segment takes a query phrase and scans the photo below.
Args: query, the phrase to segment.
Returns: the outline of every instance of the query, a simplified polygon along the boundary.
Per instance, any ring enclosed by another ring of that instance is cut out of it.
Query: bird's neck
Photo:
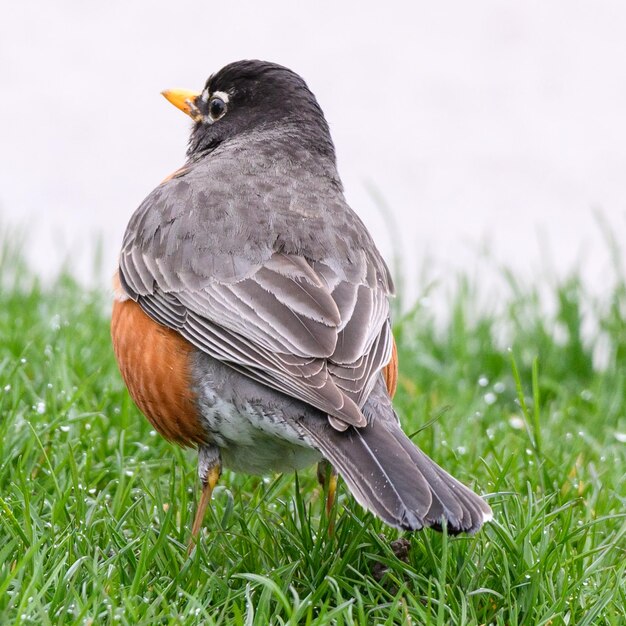
[[[257,164],[261,170],[266,167],[283,163],[285,170],[305,169],[329,180],[338,191],[343,190],[337,170],[334,146],[328,133],[320,133],[318,128],[295,121],[255,129],[218,142],[199,143],[189,148],[188,155],[188,163],[193,164],[205,159],[232,158],[242,159],[250,170]]]
[[[336,166],[335,149],[326,124],[322,117],[323,127],[317,123],[309,122],[295,115],[290,118],[286,118],[242,131],[231,137],[222,137],[216,133],[203,133],[198,129],[192,133],[187,153],[190,161],[195,161],[219,149],[227,149],[231,146],[239,146],[247,144],[255,144],[258,150],[259,143],[273,142],[287,144],[296,150],[303,149],[316,154],[321,159],[329,162]]]

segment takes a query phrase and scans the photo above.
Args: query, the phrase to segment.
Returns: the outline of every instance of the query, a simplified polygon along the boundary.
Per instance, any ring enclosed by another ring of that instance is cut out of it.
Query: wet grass
[[[26,272],[16,253],[3,250],[0,286],[0,624],[320,624],[496,624],[500,625],[625,624],[626,612],[626,285],[617,275],[602,298],[591,298],[576,276],[544,285],[541,291],[509,277],[490,312],[477,305],[477,290],[462,277],[449,301],[447,322],[422,303],[395,321],[401,366],[397,406],[406,429],[425,451],[462,480],[488,496],[496,520],[477,536],[452,538],[431,531],[410,535],[385,527],[359,508],[343,487],[336,512],[336,533],[330,538],[314,471],[263,479],[226,472],[216,492],[203,539],[190,559],[185,551],[197,490],[194,454],[163,442],[133,406],[116,371],[109,340],[106,297],[83,290],[66,276],[45,288]],[[391,543],[402,535],[411,543],[405,561],[396,557]]]

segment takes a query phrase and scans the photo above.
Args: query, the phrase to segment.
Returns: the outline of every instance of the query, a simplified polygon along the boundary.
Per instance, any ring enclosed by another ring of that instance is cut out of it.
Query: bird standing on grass
[[[161,434],[169,440],[198,449],[202,493],[192,531],[196,536],[222,467],[253,473],[296,470],[324,459],[341,475],[359,503],[391,526],[408,530],[446,525],[449,532],[476,532],[492,515],[489,506],[420,451],[402,431],[391,402],[397,374],[395,346],[391,330],[388,298],[394,293],[390,273],[365,226],[345,201],[328,126],[318,102],[299,75],[279,65],[256,60],[232,63],[210,77],[201,93],[167,91],[165,97],[194,120],[186,164],[158,186],[133,214],[125,234],[119,262],[111,326],[114,349],[123,378],[136,404]],[[328,503],[332,503],[337,474],[332,475]]]

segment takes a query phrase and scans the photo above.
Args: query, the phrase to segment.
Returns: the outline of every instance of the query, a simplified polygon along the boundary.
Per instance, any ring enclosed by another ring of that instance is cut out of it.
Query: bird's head
[[[244,133],[266,129],[284,128],[295,141],[310,143],[312,148],[328,155],[334,160],[334,150],[325,118],[315,97],[301,77],[294,72],[280,65],[256,60],[248,60],[231,63],[209,77],[201,93],[184,90],[167,90],[162,93],[169,101],[191,117],[194,121],[189,143],[188,155],[192,157],[211,151],[221,144]]]

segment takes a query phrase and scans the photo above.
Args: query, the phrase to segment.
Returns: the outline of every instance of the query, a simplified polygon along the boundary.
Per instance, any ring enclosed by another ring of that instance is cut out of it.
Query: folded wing
[[[375,375],[390,359],[392,342],[388,318],[387,292],[369,283],[373,277],[365,271],[359,284],[349,282],[328,264],[310,262],[303,257],[274,252],[264,263],[246,269],[246,278],[230,282],[206,281],[204,285],[184,288],[186,282],[197,285],[196,278],[190,282],[180,273],[166,281],[173,270],[167,267],[167,259],[157,259],[141,251],[140,246],[124,246],[120,260],[120,278],[125,291],[156,321],[177,331],[198,348],[252,378],[286,394],[304,401],[328,413],[332,426],[343,431],[348,425],[364,426],[366,421],[360,409],[367,396]]]

